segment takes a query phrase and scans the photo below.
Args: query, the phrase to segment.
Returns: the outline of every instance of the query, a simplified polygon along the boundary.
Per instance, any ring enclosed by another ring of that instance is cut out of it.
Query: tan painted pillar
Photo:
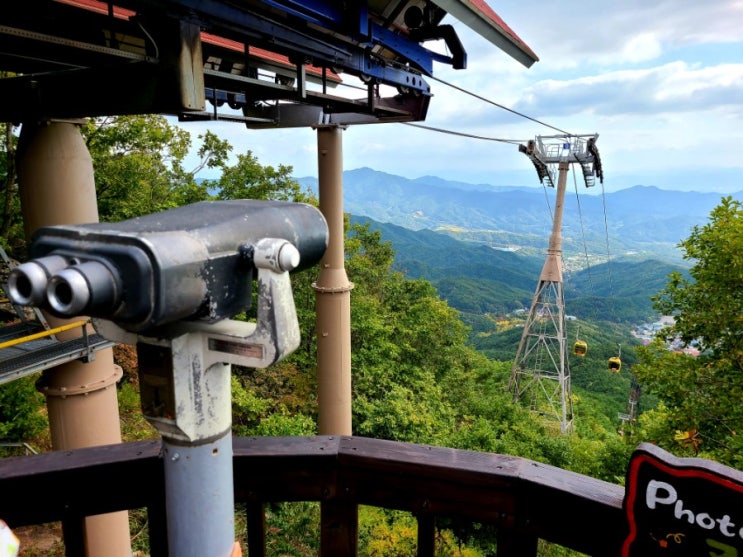
[[[322,260],[318,279],[313,285],[316,295],[318,390],[319,415],[318,432],[322,435],[352,435],[350,295],[353,285],[348,279],[344,265],[344,228],[342,162],[342,127],[335,125],[317,126],[319,194],[320,208],[328,224],[329,232],[328,247]]]
[[[554,214],[552,231],[550,236],[546,259],[540,277],[540,281],[558,282],[562,284],[562,227],[564,203],[566,188],[567,177],[569,166],[569,162],[560,162],[558,168],[559,171]]]
[[[20,195],[27,237],[39,227],[60,224],[78,224],[98,221],[98,214],[92,160],[77,126],[71,123],[54,122],[47,124],[23,124],[17,154]],[[46,395],[53,450],[66,450],[121,442],[116,383],[122,376],[121,368],[114,365],[111,348],[95,352],[95,360],[89,363],[73,361],[45,371],[37,383],[39,390]],[[131,553],[128,513],[123,511],[87,518],[85,523],[86,555],[90,557],[129,557]],[[77,327],[57,336],[63,339],[82,335]],[[80,490],[104,490],[106,485],[80,485]],[[72,321],[47,316],[53,327]]]

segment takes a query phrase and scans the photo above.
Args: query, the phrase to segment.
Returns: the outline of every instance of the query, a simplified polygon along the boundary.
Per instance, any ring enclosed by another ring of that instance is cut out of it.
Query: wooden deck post
[[[321,506],[321,532],[320,557],[355,557],[357,553],[358,537],[358,505],[354,502],[349,502],[334,500],[332,501],[322,501]]]

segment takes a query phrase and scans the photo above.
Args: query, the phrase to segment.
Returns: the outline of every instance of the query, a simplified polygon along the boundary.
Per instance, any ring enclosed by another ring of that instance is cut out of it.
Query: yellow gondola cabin
[[[587,350],[587,344],[585,341],[577,340],[574,344],[573,349],[573,353],[580,357],[585,357]]]

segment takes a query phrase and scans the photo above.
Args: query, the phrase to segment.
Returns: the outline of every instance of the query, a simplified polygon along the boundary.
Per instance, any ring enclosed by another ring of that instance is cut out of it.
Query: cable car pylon
[[[573,414],[570,371],[567,350],[564,295],[562,273],[562,222],[567,176],[570,164],[576,163],[581,165],[587,188],[593,186],[597,177],[603,183],[603,173],[596,143],[599,134],[578,135],[538,136],[524,145],[519,145],[519,151],[527,155],[534,165],[541,183],[551,186],[555,186],[555,166],[557,170],[556,199],[551,233],[546,258],[524,327],[509,381],[509,389],[515,402],[528,403],[531,410],[559,426],[560,433],[571,433],[573,429]]]

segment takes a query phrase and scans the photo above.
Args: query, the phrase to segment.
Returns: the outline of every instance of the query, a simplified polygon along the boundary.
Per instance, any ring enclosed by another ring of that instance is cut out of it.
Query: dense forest
[[[587,338],[590,348],[585,358],[571,360],[576,432],[562,436],[512,399],[507,386],[520,329],[506,319],[514,310],[528,306],[541,263],[506,252],[465,251],[461,242],[429,232],[430,252],[408,236],[415,250],[405,248],[406,230],[397,230],[394,242],[386,238],[388,229],[356,217],[347,221],[346,266],[351,282],[353,401],[354,435],[522,456],[615,483],[622,483],[630,453],[641,441],[651,441],[680,456],[703,456],[743,470],[743,442],[737,432],[743,430],[743,338],[741,334],[743,258],[743,206],[726,198],[681,246],[690,268],[662,267],[663,281],[657,282],[659,262],[633,263],[634,267],[612,266],[614,292],[589,289],[587,276],[570,277],[568,294],[577,319],[569,321],[568,338]],[[101,220],[116,221],[201,200],[251,198],[316,202],[312,193],[291,177],[291,166],[263,167],[251,152],[233,154],[231,146],[210,133],[198,137],[199,164],[194,168],[184,169],[185,156],[192,147],[191,135],[158,116],[91,120],[81,128],[94,162]],[[313,282],[318,272],[313,268],[293,275],[292,281],[303,341],[293,355],[267,370],[233,368],[233,427],[235,435],[315,435],[317,412]],[[42,399],[31,376],[0,387],[0,440],[28,442],[42,450],[50,448]],[[369,555],[399,555],[414,555],[415,532],[407,515],[366,508],[361,512],[360,547]],[[23,261],[25,249],[13,161],[17,130],[6,125],[0,171],[3,206],[0,218],[0,242],[13,257]],[[311,553],[318,543],[305,526],[319,514],[317,506],[296,504],[270,508],[269,519],[285,546],[268,548],[274,555]],[[121,346],[115,351],[125,373],[118,392],[125,441],[157,436],[139,412],[136,358],[131,347]],[[452,524],[442,532],[441,543],[448,543],[447,555],[491,555],[493,539],[487,528],[467,529]],[[646,348],[631,339],[631,322],[661,314],[676,316],[676,323]],[[642,387],[642,411],[637,422],[621,423],[617,415],[625,411],[633,379]],[[674,338],[698,346],[702,354],[696,358],[668,350],[667,341]],[[611,375],[605,365],[621,343],[623,372]],[[205,167],[219,171],[219,179],[196,179]],[[677,440],[678,433],[696,431],[694,445]],[[653,288],[652,298],[634,299],[632,293]],[[543,547],[542,555],[567,555],[558,548]],[[599,265],[592,270],[597,278],[609,270]],[[626,301],[622,308],[612,307],[612,297]],[[441,241],[454,243],[442,251]]]

